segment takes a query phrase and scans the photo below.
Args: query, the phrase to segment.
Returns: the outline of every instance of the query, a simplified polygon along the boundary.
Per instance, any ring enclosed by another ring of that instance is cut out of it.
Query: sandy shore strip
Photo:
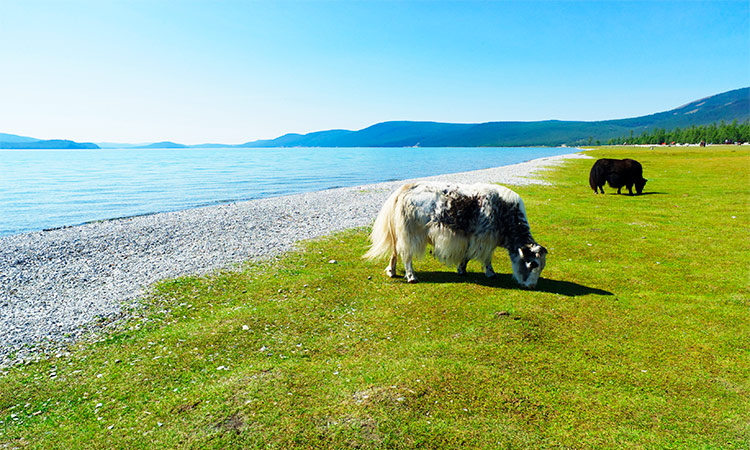
[[[319,237],[335,231],[370,225],[390,192],[408,180],[336,189],[92,223],[73,227],[9,236],[0,238],[0,368],[27,362],[77,339],[97,325],[123,315],[127,305],[141,297],[154,282],[189,274],[203,274],[232,267],[244,261],[273,257],[291,249],[297,241]],[[491,182],[509,185],[540,184],[536,174],[569,158],[589,158],[579,153],[537,159],[519,164],[482,170],[421,178],[462,183]]]

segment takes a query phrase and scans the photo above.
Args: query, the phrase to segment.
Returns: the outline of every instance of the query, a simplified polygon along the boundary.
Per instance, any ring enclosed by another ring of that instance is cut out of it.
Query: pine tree
[[[740,123],[735,119],[730,125],[722,121],[718,124],[714,123],[707,126],[701,125],[697,126],[693,125],[685,129],[677,128],[668,131],[662,128],[655,128],[650,131],[645,131],[639,136],[634,136],[631,129],[629,137],[621,137],[608,140],[608,144],[645,144],[658,145],[663,143],[696,144],[704,141],[710,144],[724,143],[725,141],[741,143],[750,142],[750,119]]]

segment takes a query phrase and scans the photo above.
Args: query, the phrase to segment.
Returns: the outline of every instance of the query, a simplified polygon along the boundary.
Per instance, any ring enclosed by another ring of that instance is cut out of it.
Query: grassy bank
[[[750,188],[750,151],[734,147],[678,149],[605,148],[589,152],[594,157],[633,157],[643,163],[647,196],[593,195],[587,180],[592,160],[572,160],[545,175],[555,185],[514,187],[524,199],[535,238],[551,252],[537,291],[519,291],[511,279],[507,254],[496,252],[497,279],[486,280],[475,261],[464,278],[428,257],[414,265],[421,283],[413,285],[383,275],[384,263],[369,263],[360,258],[367,245],[367,230],[355,230],[304,244],[304,248],[275,262],[250,266],[246,271],[165,281],[154,290],[148,315],[97,343],[78,346],[69,355],[11,370],[0,379],[0,448],[738,448],[750,448]]]

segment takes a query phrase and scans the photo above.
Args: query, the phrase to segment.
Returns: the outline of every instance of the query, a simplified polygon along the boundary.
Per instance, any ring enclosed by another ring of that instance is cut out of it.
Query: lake
[[[23,233],[108,219],[191,208],[208,205],[380,182],[475,170],[512,164],[537,158],[574,152],[571,148],[202,148],[196,149],[12,150],[0,150],[0,235]]]

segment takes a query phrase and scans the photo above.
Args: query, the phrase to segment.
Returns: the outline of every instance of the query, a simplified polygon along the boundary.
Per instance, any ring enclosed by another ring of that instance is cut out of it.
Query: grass
[[[494,265],[500,276],[486,280],[475,261],[464,278],[428,257],[415,263],[419,284],[389,279],[382,272],[386,262],[374,264],[360,259],[367,246],[367,230],[354,230],[303,244],[302,249],[273,262],[250,265],[244,271],[164,281],[154,288],[145,317],[91,344],[80,344],[66,356],[11,369],[0,380],[0,448],[488,448],[652,448],[745,449],[750,448],[750,188],[750,152],[743,147],[713,147],[706,149],[663,149],[603,148],[588,152],[595,157],[632,157],[642,162],[648,183],[643,196],[594,195],[586,182],[592,160],[572,160],[545,175],[555,185],[515,187],[524,199],[535,237],[550,250],[547,266],[536,291],[519,291],[510,277],[507,256],[498,250]]]

